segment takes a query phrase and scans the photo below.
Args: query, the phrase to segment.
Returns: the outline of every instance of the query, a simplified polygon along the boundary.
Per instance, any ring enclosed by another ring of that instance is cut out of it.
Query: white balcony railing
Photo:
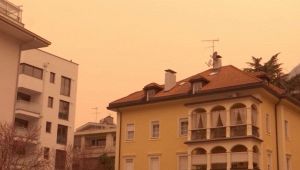
[[[247,162],[248,160],[248,153],[246,152],[233,152],[231,156],[232,156],[232,162]]]
[[[207,164],[207,155],[192,155],[192,165],[200,165]]]
[[[16,110],[22,110],[33,113],[38,114],[40,114],[41,110],[41,105],[38,104],[33,102],[30,102],[22,100],[17,100],[16,105]]]
[[[211,162],[214,163],[226,163],[227,161],[227,154],[225,153],[220,153],[216,154],[211,154]]]
[[[21,22],[22,18],[22,12],[21,8],[5,0],[0,0],[0,13],[18,22]]]

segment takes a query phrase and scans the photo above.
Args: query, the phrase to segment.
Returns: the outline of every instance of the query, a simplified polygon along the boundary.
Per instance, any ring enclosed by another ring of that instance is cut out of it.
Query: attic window
[[[203,86],[203,82],[195,82],[192,84],[192,88],[193,94],[199,93],[200,91]]]
[[[149,89],[148,91],[147,89],[146,96],[146,100],[149,101],[151,97],[153,97],[154,96],[156,92],[155,89]]]

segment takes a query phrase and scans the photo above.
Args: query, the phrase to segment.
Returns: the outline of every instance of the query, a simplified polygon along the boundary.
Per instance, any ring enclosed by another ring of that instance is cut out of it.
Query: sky
[[[109,102],[125,96],[135,91],[140,90],[147,84],[151,82],[164,83],[164,69],[172,69],[176,71],[178,80],[182,79],[208,69],[207,62],[211,53],[210,43],[201,41],[208,39],[217,39],[221,40],[216,44],[216,49],[223,58],[223,65],[234,65],[240,68],[247,67],[246,62],[251,60],[251,56],[263,57],[264,62],[276,53],[280,52],[280,60],[283,64],[284,71],[288,72],[300,62],[300,9],[300,1],[296,0],[181,0],[90,0],[86,1],[72,0],[10,0],[15,4],[22,5],[23,13],[23,21],[25,27],[52,42],[52,46],[42,49],[79,64],[79,70],[75,127],[79,127],[87,122],[96,122],[94,106],[99,108],[98,120],[108,115],[116,116],[113,112],[106,110]]]

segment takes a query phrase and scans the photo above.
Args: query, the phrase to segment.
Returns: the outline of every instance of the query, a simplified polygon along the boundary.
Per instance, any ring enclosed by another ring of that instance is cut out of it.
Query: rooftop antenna
[[[98,120],[98,115],[99,111],[98,113],[98,107],[94,107],[96,108],[90,108],[96,111],[95,112],[96,117],[95,122],[99,121]]]
[[[210,56],[211,60],[210,58],[208,62],[206,62],[206,64],[209,68],[210,67],[213,65],[213,61],[212,58],[215,51],[215,42],[219,42],[219,39],[211,39],[207,40],[201,40],[204,42],[209,42],[213,44],[207,48],[212,48],[212,55]]]

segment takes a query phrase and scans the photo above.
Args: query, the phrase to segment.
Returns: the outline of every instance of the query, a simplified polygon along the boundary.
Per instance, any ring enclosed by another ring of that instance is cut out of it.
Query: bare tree
[[[40,170],[49,169],[51,166],[51,159],[44,159],[44,149],[39,146],[38,142],[39,132],[39,128],[28,128],[24,134],[20,135],[17,131],[14,126],[6,123],[2,124],[0,122],[0,169],[5,170],[17,169],[24,170]]]

